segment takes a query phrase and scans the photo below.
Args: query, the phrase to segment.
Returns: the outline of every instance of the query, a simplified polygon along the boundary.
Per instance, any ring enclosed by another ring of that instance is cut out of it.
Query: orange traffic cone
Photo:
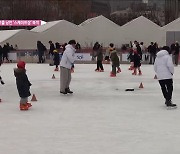
[[[154,79],[157,79],[157,76],[155,74]]]
[[[144,88],[143,84],[142,83],[141,81],[139,88]]]
[[[52,79],[55,79],[55,75],[53,73]]]
[[[31,101],[37,101],[35,94],[33,94]]]

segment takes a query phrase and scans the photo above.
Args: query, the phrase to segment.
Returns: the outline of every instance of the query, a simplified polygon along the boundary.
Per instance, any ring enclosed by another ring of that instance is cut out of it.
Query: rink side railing
[[[12,62],[16,62],[20,60],[22,60],[28,63],[37,63],[38,61],[38,54],[37,50],[14,50],[16,51],[12,51],[8,54],[9,56],[9,60]],[[94,53],[93,53],[92,49],[86,48],[87,49],[78,50],[75,54],[75,59],[76,59],[75,63],[96,63],[96,60],[93,60],[92,56],[96,54]],[[118,54],[120,61],[120,63],[124,64],[129,63],[128,59],[127,59],[129,52],[127,51],[120,51],[119,49]],[[143,53],[142,59],[142,63],[149,63],[149,54],[145,53]],[[45,63],[50,63],[50,58],[49,51],[46,51],[44,56],[45,60]],[[105,55],[105,50],[103,52]],[[61,58],[61,54],[60,52],[60,56]]]

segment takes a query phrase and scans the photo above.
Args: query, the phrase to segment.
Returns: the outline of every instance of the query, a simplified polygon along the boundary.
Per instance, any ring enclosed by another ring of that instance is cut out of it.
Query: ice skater
[[[141,68],[140,70],[141,64],[141,57],[136,50],[132,51],[134,52],[133,61],[134,59],[134,69],[133,67],[134,71],[132,74],[133,75],[137,75],[137,71],[138,69],[139,73],[138,75],[142,75]]]
[[[70,94],[74,93],[70,90],[69,86],[71,81],[71,70],[73,63],[74,65],[75,58],[75,54],[76,48],[75,50],[76,41],[74,40],[70,40],[68,43],[68,45],[66,45],[65,50],[62,56],[60,64],[60,93],[65,94],[72,93]]]
[[[31,103],[28,103],[28,97],[31,95],[30,90],[30,86],[32,85],[28,79],[28,78],[26,74],[25,63],[24,61],[19,61],[17,64],[17,68],[14,69],[14,75],[16,78],[16,82],[17,88],[20,98],[20,110],[27,110],[32,106]]]
[[[54,71],[59,71],[59,67],[58,67],[60,62],[60,58],[58,49],[54,49],[56,50],[53,50],[53,54],[54,58],[53,57],[55,67]]]
[[[97,60],[97,68],[94,70],[97,72],[104,72],[103,63],[102,65],[103,57],[102,46],[99,44],[96,45],[96,50],[97,54],[96,52]]]
[[[119,72],[121,72],[119,58],[117,54],[117,52],[115,48],[114,49],[114,45],[112,42],[110,45],[111,49],[110,50],[110,57],[112,64],[112,72],[110,73],[110,77],[116,77],[116,73],[121,73]],[[117,72],[116,72],[116,68],[117,68]]]
[[[173,104],[172,101],[173,83],[174,66],[173,64],[170,48],[168,46],[164,46],[161,51],[158,52],[155,61],[154,65],[154,69],[157,75],[158,80],[161,87],[162,92],[165,99],[165,105],[169,108],[170,107],[176,108],[176,104]]]

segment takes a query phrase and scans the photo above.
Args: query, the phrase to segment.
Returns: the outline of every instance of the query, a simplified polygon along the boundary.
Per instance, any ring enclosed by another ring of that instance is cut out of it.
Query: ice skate
[[[129,70],[133,70],[134,69],[133,66],[131,66],[127,69]]]
[[[165,103],[168,110],[172,109],[176,109],[177,107],[177,105],[172,103],[172,101],[166,101]]]
[[[137,75],[137,72],[135,68],[134,71],[132,74],[133,75]]]
[[[99,70],[99,72],[104,72],[104,70]]]
[[[142,75],[142,73],[140,70],[138,75],[140,75],[138,76]]]
[[[121,71],[120,67],[119,69],[118,67],[117,73],[120,73]]]
[[[99,72],[99,70],[97,69],[94,70],[97,72]]]
[[[60,93],[66,95],[68,93],[65,91],[66,92],[60,91]]]
[[[27,102],[28,109],[30,107],[32,107],[32,104]]]
[[[72,94],[74,92],[72,91],[68,88],[66,88],[65,91],[67,93]]]
[[[59,71],[59,69],[57,68],[55,68],[54,71]]]
[[[111,73],[110,76],[111,77],[116,77],[116,74]]]
[[[26,104],[20,104],[20,110],[28,110],[28,105]]]

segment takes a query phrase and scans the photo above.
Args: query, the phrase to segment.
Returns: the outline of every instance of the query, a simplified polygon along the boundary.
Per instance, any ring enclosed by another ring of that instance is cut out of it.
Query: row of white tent
[[[152,42],[157,42],[161,46],[166,45],[166,31],[180,31],[180,18],[179,18],[165,26],[161,27],[151,21],[145,17],[141,16],[129,22],[122,26],[116,24],[103,16],[97,16],[99,17],[92,18],[85,21],[79,25],[74,24],[65,20],[54,21],[52,22],[47,22],[46,24],[36,27],[31,30],[26,30],[22,29],[18,30],[6,30],[0,31],[0,44],[2,45],[8,42],[14,46],[16,43],[20,49],[36,49],[36,43],[39,39],[48,49],[49,45],[48,43],[51,39],[54,43],[56,42],[63,43],[67,42],[72,39],[74,39],[80,43],[82,47],[91,47],[97,41],[105,47],[107,47],[112,41],[117,47],[121,47],[122,44],[127,44],[131,41],[137,40],[141,42],[142,40],[147,46]]]

